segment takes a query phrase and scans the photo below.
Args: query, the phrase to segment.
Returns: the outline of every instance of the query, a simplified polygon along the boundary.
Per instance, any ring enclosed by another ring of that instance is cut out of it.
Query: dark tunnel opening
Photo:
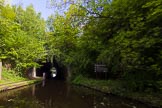
[[[67,78],[67,74],[66,67],[60,64],[59,64],[54,58],[53,63],[49,62],[44,63],[40,63],[41,67],[36,69],[36,76],[42,77],[43,75],[44,72],[45,74],[46,79],[53,79],[62,80],[66,80]],[[56,75],[57,76],[53,77],[51,69],[54,68],[56,69]]]

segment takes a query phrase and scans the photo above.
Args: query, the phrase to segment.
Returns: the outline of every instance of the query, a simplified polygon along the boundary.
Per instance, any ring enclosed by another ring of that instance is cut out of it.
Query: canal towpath
[[[43,80],[41,79],[37,79],[33,80],[29,80],[16,82],[9,82],[0,84],[0,92],[1,92],[13,89],[17,88],[28,85],[40,82],[41,81]]]

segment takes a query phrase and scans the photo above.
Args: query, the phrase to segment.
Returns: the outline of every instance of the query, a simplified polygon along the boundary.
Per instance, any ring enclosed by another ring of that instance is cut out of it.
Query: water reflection
[[[65,82],[55,81],[47,81],[47,84],[45,81],[41,83],[43,84],[34,85],[27,87],[14,90],[8,92],[0,93],[0,108],[150,108],[148,107],[138,103],[127,100],[121,99],[123,98],[116,97],[109,95],[104,95],[93,90],[86,89],[81,87],[70,86],[69,84]]]
[[[46,86],[45,85],[45,80],[43,80],[42,83],[42,87]]]
[[[32,96],[35,96],[35,86],[37,85],[33,85],[32,88]]]

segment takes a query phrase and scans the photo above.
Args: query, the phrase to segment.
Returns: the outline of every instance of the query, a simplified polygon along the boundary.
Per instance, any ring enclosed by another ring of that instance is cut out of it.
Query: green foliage
[[[47,49],[49,58],[52,58],[53,56],[60,62],[65,65],[69,65],[72,60],[71,60],[73,55],[71,55],[74,50],[75,50],[76,46],[78,30],[78,28],[73,26],[73,21],[68,14],[66,16],[56,15],[52,20],[50,16],[49,19],[49,20],[54,21],[53,24],[53,32],[51,35],[50,32],[47,36],[47,42],[48,40],[47,47],[48,47]]]
[[[93,0],[86,3],[88,4],[83,3],[83,5],[78,3],[71,5],[69,9],[64,16],[57,15],[53,21],[53,26],[54,30],[52,35],[54,35],[52,42],[55,44],[51,47],[54,53],[54,55],[58,55],[59,59],[63,64],[70,65],[71,69],[76,76],[82,74],[88,76],[93,76],[94,64],[98,62],[106,64],[109,71],[110,78],[121,79],[126,81],[125,85],[129,85],[133,90],[144,91],[150,91],[146,88],[156,91],[160,88],[157,82],[162,80],[162,55],[161,57],[162,51],[161,47],[162,41],[162,22],[161,24],[162,16],[162,0],[115,0],[109,1],[97,0]],[[81,15],[77,14],[81,11]],[[72,28],[76,26],[78,28]]]
[[[20,76],[16,71],[12,70],[8,70],[5,68],[3,68],[2,77],[2,81],[1,79],[0,83],[4,83],[15,82],[22,81],[26,80],[26,79]]]
[[[0,58],[4,64],[11,64],[12,68],[17,70],[16,72],[20,74],[21,73],[27,68],[35,66],[38,66],[38,61],[40,60],[44,61],[46,56],[46,51],[44,46],[45,42],[45,22],[40,16],[40,14],[37,14],[32,6],[28,6],[26,10],[25,10],[20,6],[16,7],[16,6],[11,7],[7,5],[7,6],[2,4],[0,10],[0,43],[1,41],[0,48]]]
[[[82,85],[95,89],[99,90],[106,93],[111,93],[115,94],[122,95],[123,92],[126,92],[126,90],[127,89],[123,88],[122,82],[118,80],[97,80],[89,78],[87,78],[81,75],[79,75],[71,82],[78,85]]]

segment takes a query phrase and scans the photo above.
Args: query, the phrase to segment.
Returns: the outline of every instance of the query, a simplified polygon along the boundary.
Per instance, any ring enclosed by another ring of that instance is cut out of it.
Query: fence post
[[[2,78],[2,61],[0,61],[0,81]]]

